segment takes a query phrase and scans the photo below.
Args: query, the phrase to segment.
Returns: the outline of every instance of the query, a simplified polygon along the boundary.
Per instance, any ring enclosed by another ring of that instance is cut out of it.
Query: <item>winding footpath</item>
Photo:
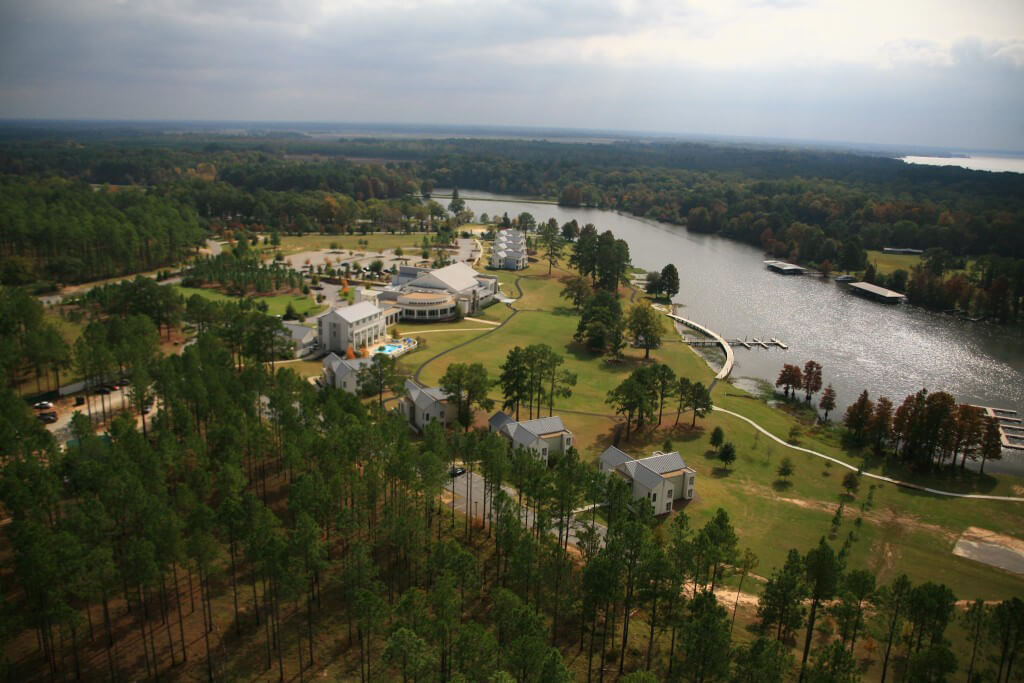
[[[900,487],[942,496],[971,499],[990,500],[1008,502],[1024,502],[1024,497],[1001,496],[982,494],[970,494],[958,493],[931,488],[868,472],[859,472],[862,476],[896,485]],[[754,428],[782,446],[818,457],[839,465],[849,470],[857,472],[858,468],[844,461],[810,449],[791,444],[776,436],[752,420],[738,413],[716,406],[712,406],[714,411],[726,414],[746,422]]]

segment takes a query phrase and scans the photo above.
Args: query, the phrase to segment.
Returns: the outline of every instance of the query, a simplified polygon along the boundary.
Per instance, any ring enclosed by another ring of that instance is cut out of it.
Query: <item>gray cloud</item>
[[[87,0],[73,2],[0,0],[0,117],[302,120],[559,126],[1017,149],[1024,149],[1024,40],[972,35],[952,43],[914,34],[879,47],[880,63],[837,56],[794,63],[737,64],[704,60],[701,51],[686,51],[688,40],[709,40],[747,11],[782,14],[807,10],[808,1],[754,0],[730,14],[715,14],[679,2],[615,3],[586,0],[416,3],[397,0],[347,3],[342,7],[277,0],[143,0],[121,3]],[[681,49],[662,60],[643,54],[645,36],[670,36]]]

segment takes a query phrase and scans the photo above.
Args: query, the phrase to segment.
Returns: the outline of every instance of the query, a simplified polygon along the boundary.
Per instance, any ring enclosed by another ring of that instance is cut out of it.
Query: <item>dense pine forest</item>
[[[684,145],[577,145],[531,142],[403,142],[86,136],[75,141],[52,135],[0,141],[3,193],[0,365],[0,674],[8,680],[306,680],[330,671],[338,680],[493,681],[857,682],[865,669],[897,681],[1020,680],[1024,603],[1018,597],[988,604],[941,584],[892,573],[885,583],[850,559],[866,542],[876,489],[842,503],[806,547],[792,547],[779,566],[763,568],[718,502],[701,525],[683,511],[658,521],[621,478],[604,474],[572,448],[546,463],[489,431],[472,429],[474,408],[490,407],[489,389],[500,385],[508,409],[543,415],[578,382],[547,344],[515,348],[494,377],[480,363],[449,365],[439,383],[459,398],[459,427],[413,433],[384,398],[400,377],[381,360],[359,375],[363,396],[315,387],[279,361],[290,354],[280,323],[245,299],[224,302],[180,295],[146,276],[94,288],[74,300],[84,330],[72,346],[26,286],[44,280],[68,282],[175,265],[210,234],[421,231],[449,214],[430,194],[436,185],[524,193],[614,208],[764,244],[766,250],[792,258],[864,262],[864,249],[894,238],[986,264],[962,278],[987,296],[999,282],[1007,321],[1019,315],[1022,196],[1015,177],[928,170],[920,175],[890,160],[829,153]],[[565,262],[574,269],[561,294],[580,316],[575,337],[585,354],[621,363],[628,332],[648,356],[661,345],[661,320],[646,302],[625,308],[619,293],[629,265],[629,245],[606,230],[547,222],[530,235],[546,270]],[[652,361],[635,370],[608,394],[607,405],[624,420],[624,444],[664,414],[692,411],[691,428],[712,409],[709,389]],[[947,396],[938,391],[901,406],[863,396],[845,419],[852,439],[880,443],[878,424],[907,424],[901,455],[918,460],[950,444],[953,464],[969,447],[933,428]],[[193,262],[183,273],[191,284],[218,283],[240,295],[298,285],[297,274],[279,265],[263,266],[238,239],[235,250]],[[39,387],[74,367],[87,388],[65,444],[42,426],[10,381],[30,367]],[[652,293],[671,296],[679,287],[674,265],[647,282]],[[736,461],[736,447],[718,431],[710,440],[726,470]],[[949,261],[932,253],[915,278],[948,276]],[[165,356],[160,347],[186,324],[196,337]],[[990,255],[978,246],[998,231],[1005,253]],[[795,470],[787,457],[776,465],[783,492]],[[862,478],[850,471],[842,486],[855,491]],[[121,393],[121,409],[113,409],[110,391]]]
[[[937,310],[958,310],[1004,322],[1019,321],[1024,284],[1024,184],[1020,174],[976,172],[954,167],[914,166],[883,157],[826,150],[656,141],[591,144],[535,141],[318,139],[282,134],[245,138],[196,133],[158,136],[114,129],[100,132],[53,131],[18,137],[14,128],[0,136],[0,172],[5,173],[0,245],[6,256],[2,277],[8,285],[42,281],[73,282],[170,264],[199,240],[195,225],[215,230],[236,226],[292,232],[420,229],[444,213],[440,203],[419,201],[435,187],[456,187],[543,197],[568,205],[613,209],[755,244],[772,255],[829,270],[869,271],[865,278],[906,292],[912,303]],[[888,246],[930,250],[939,256],[912,272],[900,271],[889,277],[873,275],[865,251]],[[83,199],[85,185],[135,186],[141,191]],[[80,214],[87,207],[106,219],[92,222]],[[949,261],[971,262],[968,269],[948,268]],[[60,245],[81,244],[86,248],[71,254]],[[148,209],[142,222],[136,209],[144,202]]]

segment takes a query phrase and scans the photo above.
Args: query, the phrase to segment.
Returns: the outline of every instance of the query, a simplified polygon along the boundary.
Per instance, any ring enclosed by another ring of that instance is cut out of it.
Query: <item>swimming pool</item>
[[[417,343],[414,339],[406,338],[399,342],[393,343],[385,343],[375,348],[371,354],[385,354],[393,357],[397,357],[417,347]]]

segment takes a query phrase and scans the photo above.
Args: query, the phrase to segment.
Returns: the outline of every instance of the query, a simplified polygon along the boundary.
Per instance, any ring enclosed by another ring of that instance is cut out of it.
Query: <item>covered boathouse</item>
[[[903,294],[872,284],[864,282],[853,282],[848,285],[853,293],[857,294],[876,301],[889,304],[898,304],[906,298]]]

